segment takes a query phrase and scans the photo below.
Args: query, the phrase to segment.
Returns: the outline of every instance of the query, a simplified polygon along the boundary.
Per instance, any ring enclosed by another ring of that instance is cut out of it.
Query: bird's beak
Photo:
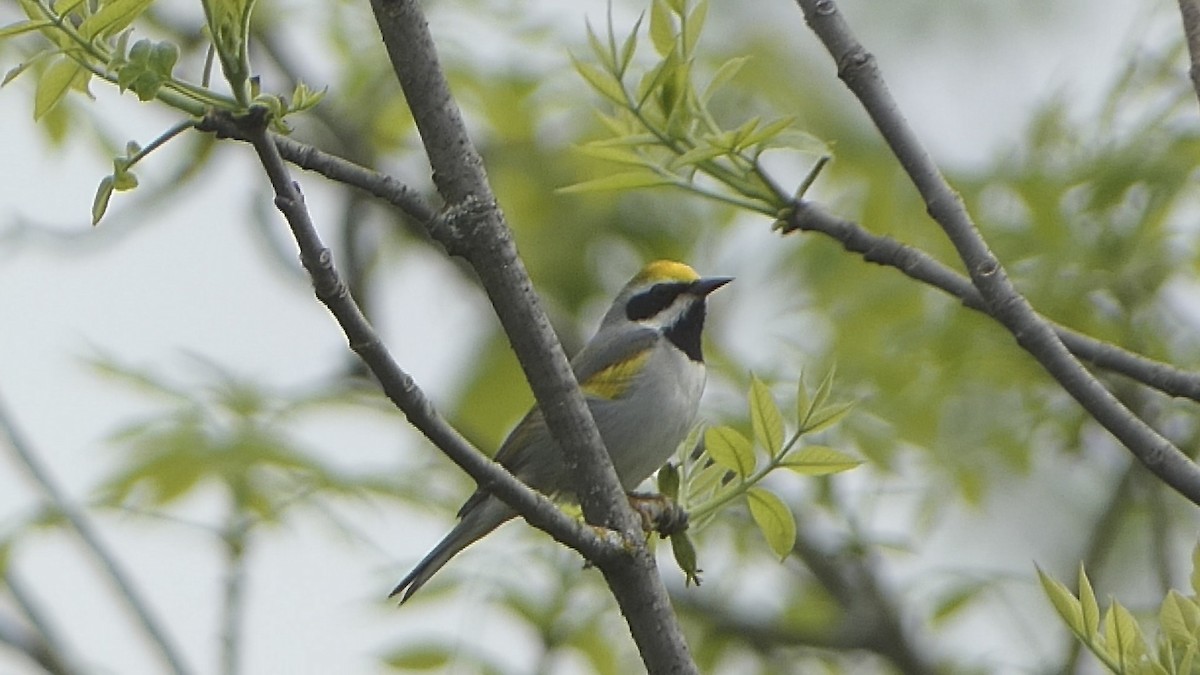
[[[706,277],[693,282],[689,290],[696,295],[704,297],[733,280],[733,277]]]

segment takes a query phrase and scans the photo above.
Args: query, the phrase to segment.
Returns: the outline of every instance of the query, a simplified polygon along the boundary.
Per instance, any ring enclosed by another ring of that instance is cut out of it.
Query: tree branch
[[[21,626],[0,620],[0,643],[6,643],[27,656],[52,675],[65,675],[79,670],[71,666],[70,652],[30,594],[19,577],[15,573],[10,562],[3,575],[3,580],[5,588],[25,617],[33,631],[27,631]]]
[[[1195,0],[1178,0],[1179,7],[1184,31],[1184,35],[1189,55],[1190,63],[1189,74],[1198,99],[1200,99],[1200,4]]]
[[[906,675],[928,675],[949,670],[946,664],[938,664],[910,634],[911,630],[905,625],[894,597],[885,589],[869,553],[852,545],[840,546],[832,552],[828,546],[820,544],[811,532],[801,524],[792,552],[841,609],[836,620],[817,626],[736,612],[693,594],[676,595],[680,606],[702,617],[709,630],[724,637],[733,634],[763,652],[782,647],[802,646],[846,652],[859,650],[872,652],[891,663],[899,673]]]
[[[638,521],[627,502],[566,357],[537,299],[503,216],[488,184],[482,161],[471,142],[439,64],[427,23],[416,0],[372,0],[372,7],[391,61],[426,149],[438,189],[448,207],[429,231],[454,255],[462,255],[475,268],[520,361],[552,435],[562,450],[587,521],[623,532],[627,554],[592,559],[603,574],[627,621],[649,673],[696,672],[656,565],[643,540]]]
[[[910,277],[958,297],[966,307],[987,313],[982,297],[967,277],[951,269],[922,251],[885,236],[875,234],[858,224],[830,214],[813,201],[795,200],[782,232],[798,230],[819,232],[839,241],[847,250],[861,254],[866,261],[896,268]],[[295,140],[272,134],[283,158],[298,167],[318,173],[332,180],[356,187],[396,207],[419,222],[430,222],[435,216],[435,210],[410,188],[391,176],[377,172]],[[1057,324],[1052,324],[1059,337],[1072,353],[1098,367],[1124,376],[1171,396],[1184,397],[1200,402],[1200,374],[1185,371]],[[216,119],[207,121],[220,135],[247,141],[235,123]]]
[[[219,132],[231,125],[239,127],[239,138],[248,139],[256,151],[275,192],[275,204],[284,216],[298,245],[302,264],[312,279],[316,296],[329,310],[345,333],[350,347],[364,362],[379,381],[385,394],[406,416],[412,425],[485,489],[491,492],[515,509],[529,522],[587,557],[602,556],[610,547],[592,531],[566,515],[547,499],[527,487],[504,469],[477,450],[437,413],[432,404],[408,374],[399,367],[348,291],[333,263],[332,254],[324,245],[312,222],[298,187],[291,179],[278,149],[277,140],[266,129],[265,111],[256,108],[257,117],[232,118],[227,113],[211,112],[197,127],[202,130]]]
[[[856,223],[831,215],[814,202],[797,200],[787,218],[783,233],[798,230],[818,232],[839,241],[846,250],[860,254],[866,261],[895,268],[909,277],[957,297],[967,307],[987,314],[988,310],[984,299],[968,278],[945,265],[926,253],[888,237],[874,234]],[[1185,397],[1200,403],[1200,374],[1184,371],[1054,323],[1050,323],[1058,337],[1072,353],[1098,367],[1124,376],[1171,396]]]
[[[15,459],[39,487],[52,506],[59,511],[88,551],[98,563],[120,598],[145,633],[169,672],[184,675],[192,671],[186,666],[181,652],[162,628],[162,622],[157,619],[124,569],[109,550],[84,512],[76,506],[57,484],[46,467],[42,465],[36,453],[24,438],[2,404],[0,402],[0,428]]]
[[[886,85],[871,54],[857,41],[833,0],[797,0],[810,27],[823,43],[838,66],[839,77],[857,97],[922,196],[931,215],[955,247],[987,307],[988,314],[1005,326],[1022,346],[1088,413],[1130,450],[1139,461],[1172,488],[1200,506],[1200,469],[1181,451],[1128,410],[1072,356],[1050,327],[1015,289],[1002,266],[979,233],[957,194],[947,183],[934,162],[904,118]]]
[[[838,241],[848,250],[860,254],[867,261],[895,268],[912,278],[944,291],[960,299],[966,307],[987,313],[983,298],[967,277],[953,270],[922,251],[885,236],[875,234],[856,223],[832,215],[814,202],[796,199],[782,232],[797,230],[820,232]],[[272,134],[282,156],[294,165],[320,174],[332,180],[356,187],[395,206],[415,220],[426,223],[434,218],[436,212],[416,192],[391,176],[371,170],[293,139]],[[1098,367],[1124,376],[1171,396],[1183,397],[1200,402],[1200,374],[1185,371],[1054,323],[1054,331],[1072,353]],[[234,123],[224,120],[208,120],[220,135],[248,141]]]

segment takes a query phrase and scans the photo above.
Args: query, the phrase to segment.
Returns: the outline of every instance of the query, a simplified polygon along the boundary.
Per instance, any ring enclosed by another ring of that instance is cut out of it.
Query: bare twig
[[[332,254],[324,245],[312,222],[298,187],[290,178],[275,139],[267,131],[264,119],[243,118],[236,121],[225,114],[213,112],[200,125],[201,130],[221,130],[232,124],[242,128],[239,137],[248,139],[255,149],[276,193],[275,204],[286,219],[299,248],[301,262],[312,278],[315,294],[333,315],[346,335],[351,349],[361,358],[379,381],[385,394],[407,417],[410,423],[484,488],[517,510],[526,520],[588,557],[601,555],[609,548],[593,531],[567,516],[546,498],[533,491],[477,450],[437,413],[432,404],[409,375],[399,367],[348,291],[333,263]]]
[[[805,567],[840,610],[836,617],[816,627],[806,622],[778,621],[757,613],[745,614],[693,594],[676,594],[675,600],[682,607],[701,617],[711,631],[724,637],[733,635],[765,653],[783,647],[810,647],[846,652],[859,650],[873,652],[891,663],[897,672],[907,675],[929,675],[946,670],[947,664],[938,662],[924,649],[902,617],[896,596],[886,589],[871,554],[852,545],[831,550],[829,545],[819,543],[813,533],[801,523],[793,549],[793,556],[803,561]]]
[[[38,455],[26,441],[1,402],[0,404],[0,428],[15,459],[39,487],[51,505],[60,512],[88,551],[98,563],[120,598],[142,629],[169,672],[181,675],[191,672],[174,642],[166,633],[160,620],[156,618],[134,583],[103,541],[89,519],[55,482],[48,469],[42,465]]]
[[[976,229],[960,198],[952,189],[899,110],[886,85],[871,54],[857,41],[833,0],[798,0],[807,22],[834,59],[840,77],[859,100],[924,199],[927,209],[956,249],[987,308],[987,313],[1007,328],[1019,343],[1091,416],[1126,446],[1138,460],[1168,485],[1194,503],[1200,504],[1200,469],[1176,447],[1126,408],[1070,354],[1051,326],[1036,313],[1025,298],[1017,292],[1000,263]]]
[[[246,548],[249,538],[251,521],[244,514],[240,512],[235,504],[222,537],[225,553],[226,563],[221,616],[221,675],[237,675],[240,671],[240,657],[245,594]]]
[[[550,431],[562,449],[587,521],[622,532],[628,554],[591,559],[604,575],[625,616],[649,672],[696,672],[653,558],[641,538],[638,521],[627,502],[566,357],[534,293],[507,226],[488,185],[481,158],[471,142],[440,66],[426,20],[416,0],[372,0],[372,7],[395,72],[405,94],[431,164],[435,184],[449,207],[430,232],[454,255],[463,255],[478,273],[527,376]]]
[[[10,595],[32,629],[30,632],[21,626],[0,620],[0,643],[6,643],[25,654],[48,673],[55,675],[77,672],[76,668],[71,667],[70,652],[36,602],[12,568],[4,571],[3,579],[5,590]]]

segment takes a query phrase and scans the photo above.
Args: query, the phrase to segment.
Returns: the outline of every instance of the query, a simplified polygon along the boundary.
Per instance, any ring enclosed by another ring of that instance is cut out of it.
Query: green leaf
[[[1161,631],[1167,640],[1180,646],[1197,645],[1198,631],[1200,631],[1200,607],[1197,607],[1195,598],[1186,597],[1174,590],[1170,590],[1164,599],[1159,611],[1159,622]]]
[[[731,470],[715,462],[711,465],[705,467],[691,478],[688,485],[688,494],[694,497],[698,497],[719,489],[725,476],[729,474]]]
[[[1130,665],[1136,663],[1145,652],[1145,641],[1138,624],[1128,609],[1113,601],[1104,618],[1104,628],[1105,646],[1109,654],[1115,658],[1121,665]]]
[[[691,583],[699,586],[701,582],[699,574],[703,571],[698,568],[698,558],[693,544],[686,531],[671,535],[670,540],[674,557],[678,565],[685,575],[685,586]]]
[[[621,82],[609,73],[590,63],[584,62],[572,57],[572,61],[578,73],[598,92],[619,105],[623,106],[627,104],[627,97]]]
[[[434,671],[440,672],[451,663],[451,658],[456,656],[457,652],[446,647],[426,645],[418,645],[399,650],[387,655],[383,661],[392,668],[401,670]]]
[[[691,166],[728,154],[728,151],[724,148],[709,144],[693,148],[679,155],[671,161],[671,167]]]
[[[675,43],[675,21],[671,10],[664,0],[654,0],[652,4],[649,30],[652,43],[660,57],[666,57],[674,51]]]
[[[797,423],[801,430],[809,417],[811,412],[811,399],[805,382],[803,369],[798,379],[796,405]]]
[[[834,426],[846,417],[856,402],[848,402],[824,406],[810,414],[806,423],[802,429],[803,433],[810,434],[818,433]]]
[[[957,615],[962,610],[979,597],[985,586],[980,583],[969,583],[952,591],[937,602],[930,617],[931,625],[936,626],[944,625],[946,621]]]
[[[6,25],[0,29],[0,39],[8,38],[48,26],[55,25],[50,20],[25,20]]]
[[[101,6],[100,10],[83,21],[79,28],[80,35],[86,40],[90,40],[94,38],[105,38],[115,34],[126,28],[139,16],[143,13],[154,0],[110,0]]]
[[[577,147],[580,152],[591,157],[623,164],[647,167],[654,166],[649,160],[633,150],[631,145],[620,146],[607,143],[596,144],[591,143]]]
[[[738,144],[738,149],[746,148],[766,143],[786,130],[794,123],[795,117],[789,116],[776,120],[761,127],[741,140]]]
[[[1158,618],[1161,633],[1167,641],[1183,643],[1190,637],[1190,633],[1185,622],[1180,605],[1181,601],[1186,602],[1178,592],[1172,589],[1168,592],[1159,609]]]
[[[301,81],[296,84],[293,91],[288,112],[302,112],[311,109],[320,103],[326,95],[328,88],[326,87],[319,90],[314,90],[305,83]]]
[[[755,470],[756,462],[752,442],[732,427],[727,426],[709,427],[705,432],[705,447],[707,452],[717,464],[732,471],[741,478],[746,478]]]
[[[1082,610],[1079,602],[1065,585],[1045,574],[1039,567],[1037,573],[1044,590],[1058,614],[1072,631],[1077,635],[1082,636],[1086,634],[1083,621]]]
[[[748,61],[750,57],[744,56],[737,56],[729,59],[719,66],[703,93],[701,97],[701,102],[707,104],[716,92],[735,77]]]
[[[708,8],[708,4],[707,0],[701,0],[686,18],[686,28],[683,37],[683,50],[685,54],[693,54],[705,24]]]
[[[161,41],[154,44],[150,51],[149,57],[147,63],[148,67],[155,73],[166,79],[172,75],[173,67],[177,63],[179,55],[179,49],[175,44],[167,41]]]
[[[630,171],[616,174],[559,188],[556,192],[565,193],[577,193],[635,189],[661,186],[673,184],[671,180],[650,171]]]
[[[102,218],[108,207],[112,195],[114,191],[114,182],[112,176],[105,176],[101,181],[97,189],[93,202],[91,211],[92,223],[93,226],[97,225]]]
[[[83,71],[82,66],[69,57],[62,56],[47,68],[42,74],[38,82],[35,92],[34,119],[38,120],[55,107],[63,99],[75,80]]]
[[[0,88],[8,84],[27,70],[35,61],[34,58],[20,63],[7,71],[4,77],[0,82]],[[43,51],[43,54],[48,52]]]
[[[767,385],[756,377],[752,377],[749,393],[750,415],[755,438],[758,443],[763,446],[771,457],[775,457],[782,450],[784,438],[784,426],[781,413]]]
[[[1086,637],[1090,640],[1094,639],[1098,631],[1100,616],[1098,604],[1091,584],[1081,561],[1079,569],[1079,597],[1081,608],[1081,617]]]
[[[659,493],[673,500],[677,500],[679,494],[680,480],[679,468],[674,463],[667,463],[657,471],[657,485]]]
[[[113,173],[113,188],[117,191],[126,191],[134,189],[138,186],[138,180],[135,174],[127,170]]]
[[[817,390],[813,397],[813,407],[818,408],[823,406],[828,398],[832,389],[832,384],[834,380],[836,371],[836,366],[832,366],[818,386]]]
[[[617,71],[616,65],[610,51],[600,39],[591,25],[589,21],[585,21],[586,31],[589,44],[593,53],[600,61],[603,64],[606,71],[613,73]]]
[[[1192,560],[1193,568],[1190,579],[1193,595],[1200,595],[1200,542],[1192,551]]]
[[[620,61],[618,65],[617,74],[622,75],[626,72],[635,54],[638,41],[638,35],[640,28],[645,16],[644,11],[638,18],[622,44],[620,56]]]
[[[637,89],[636,108],[642,109],[653,94],[660,92],[668,87],[669,83],[674,79],[679,68],[679,57],[677,52],[672,51],[656,66],[642,76]]]
[[[776,495],[762,488],[754,487],[746,492],[748,506],[753,519],[763,534],[773,552],[782,560],[790,554],[795,543],[796,533],[796,525],[793,515],[784,502]]]
[[[855,468],[863,462],[835,449],[824,446],[806,446],[796,451],[789,453],[780,465],[790,470],[803,475],[825,475],[842,472]]]

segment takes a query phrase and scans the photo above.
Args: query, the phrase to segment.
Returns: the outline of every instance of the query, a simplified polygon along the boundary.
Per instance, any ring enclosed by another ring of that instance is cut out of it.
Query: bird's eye
[[[676,283],[659,283],[644,291],[631,297],[626,307],[627,318],[632,321],[639,321],[647,319],[657,314],[671,305],[675,300],[686,288],[686,284]]]

